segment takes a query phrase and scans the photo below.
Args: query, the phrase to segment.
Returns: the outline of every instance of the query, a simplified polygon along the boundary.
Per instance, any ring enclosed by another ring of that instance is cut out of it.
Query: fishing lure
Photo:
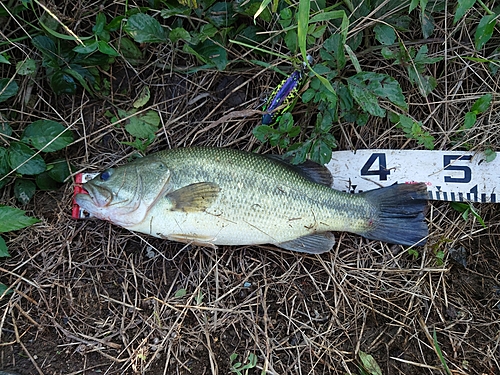
[[[304,74],[306,63],[304,62],[301,67],[301,69],[294,70],[289,77],[282,81],[273,91],[266,103],[264,104],[263,109],[266,113],[262,116],[262,125],[269,125],[276,121],[279,121],[280,115],[291,109],[295,103],[300,87],[303,82]],[[312,58],[309,54],[307,58],[310,63],[312,63]],[[276,109],[282,106],[284,106],[278,113]]]

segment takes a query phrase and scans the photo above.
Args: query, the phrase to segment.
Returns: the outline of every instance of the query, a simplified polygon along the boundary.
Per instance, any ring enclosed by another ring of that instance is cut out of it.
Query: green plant
[[[246,358],[247,363],[237,362],[236,362],[239,355],[237,353],[233,353],[230,357],[230,366],[231,364],[230,372],[233,373],[238,374],[236,375],[248,374],[248,370],[256,367],[257,361],[257,357],[254,353],[249,353],[247,359]]]
[[[378,364],[372,355],[366,353],[360,350],[359,354],[360,362],[361,362],[360,373],[363,375],[382,375],[382,372]]]
[[[105,115],[110,118],[111,122],[119,125],[124,122],[125,126],[125,130],[135,139],[132,141],[124,141],[120,143],[129,145],[144,153],[147,148],[154,140],[160,124],[160,118],[157,112],[152,110],[139,111],[140,108],[147,104],[150,98],[150,91],[148,87],[144,86],[140,93],[138,98],[133,103],[133,108],[127,111],[121,109],[117,109],[117,115],[114,115],[108,110]]]
[[[25,216],[25,211],[13,207],[2,205],[0,205],[0,233],[15,231],[32,225],[40,221],[41,220],[31,217]],[[0,236],[0,258],[7,257],[11,257],[7,247],[5,240]],[[8,291],[8,287],[2,283],[0,283],[0,299]]]
[[[486,228],[486,224],[485,224],[484,220],[473,206],[472,203],[455,202],[451,202],[450,204],[452,208],[461,213],[462,213],[462,217],[466,222],[471,214],[475,217],[484,228]]]
[[[447,375],[451,375],[452,374],[443,355],[443,354],[438,342],[437,337],[436,331],[434,329],[433,334],[433,340],[434,348]]]

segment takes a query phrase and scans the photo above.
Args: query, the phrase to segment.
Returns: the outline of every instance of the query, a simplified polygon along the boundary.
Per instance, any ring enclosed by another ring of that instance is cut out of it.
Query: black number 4
[[[361,169],[361,176],[378,175],[380,180],[387,180],[387,176],[390,175],[390,171],[387,167],[386,161],[386,157],[385,153],[373,153]],[[372,170],[370,169],[378,158],[379,170]]]
[[[444,176],[444,182],[457,183],[468,183],[471,181],[472,173],[470,167],[466,166],[452,165],[452,161],[459,159],[459,161],[470,161],[473,156],[467,155],[461,156],[447,155],[443,155],[444,161],[443,159],[444,166],[444,170],[455,171],[459,171],[463,172],[463,177],[458,178],[450,176]]]

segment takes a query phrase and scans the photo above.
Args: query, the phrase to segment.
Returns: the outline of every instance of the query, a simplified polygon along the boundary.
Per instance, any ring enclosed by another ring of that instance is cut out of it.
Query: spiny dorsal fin
[[[169,193],[166,197],[171,201],[172,205],[171,210],[176,211],[193,212],[202,211],[208,208],[216,199],[220,190],[219,186],[217,184],[209,182],[202,182],[200,183],[195,183],[181,188]]]
[[[332,176],[328,169],[324,166],[313,161],[309,160],[297,165],[291,164],[288,159],[282,156],[278,155],[264,155],[273,160],[278,161],[310,181],[321,184],[331,187],[333,180]]]

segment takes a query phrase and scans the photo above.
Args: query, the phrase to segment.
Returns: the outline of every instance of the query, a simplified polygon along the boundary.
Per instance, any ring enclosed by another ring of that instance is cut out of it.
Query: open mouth
[[[94,216],[89,212],[83,208],[77,203],[76,198],[77,195],[87,195],[91,198],[93,202],[95,201],[93,195],[88,192],[88,191],[84,189],[82,185],[93,178],[99,174],[97,173],[78,173],[75,177],[75,182],[73,195],[72,210],[72,219],[81,219],[90,218]]]

